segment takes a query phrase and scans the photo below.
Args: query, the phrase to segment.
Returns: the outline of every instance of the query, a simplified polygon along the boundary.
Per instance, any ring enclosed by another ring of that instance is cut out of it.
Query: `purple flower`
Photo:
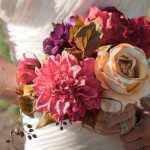
[[[76,21],[76,17],[75,16],[71,16],[69,19],[68,23],[72,25],[72,26],[75,25]]]
[[[61,53],[63,50],[63,49],[67,47],[71,47],[69,43],[68,44],[69,36],[69,30],[71,25],[69,24],[63,25],[65,24],[56,24],[54,28],[54,31],[51,32],[49,37],[46,38],[43,42],[43,48],[46,54],[52,55],[56,55]]]

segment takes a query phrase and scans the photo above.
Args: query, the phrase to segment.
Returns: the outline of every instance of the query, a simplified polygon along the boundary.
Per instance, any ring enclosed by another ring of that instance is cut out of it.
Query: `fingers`
[[[144,150],[150,150],[150,146],[146,146],[148,147],[144,147]]]
[[[99,115],[98,121],[97,122],[95,126],[95,130],[96,132],[101,134],[104,135],[115,135],[119,133],[120,133],[120,129],[118,125],[117,127],[117,125],[111,128],[110,129],[106,128],[106,122],[108,121],[105,120],[105,116],[104,112],[101,112]]]
[[[108,128],[110,128],[115,125],[116,125],[121,122],[124,121],[125,122],[130,119],[134,116],[135,116],[135,112],[136,113],[134,105],[130,104],[128,104],[125,109],[124,112],[117,114],[113,115],[110,119],[106,124],[107,129]]]
[[[112,127],[108,128],[107,127],[106,125],[105,127],[105,123],[103,124],[96,124],[95,129],[101,133],[103,135],[121,135],[122,133],[121,129],[120,124],[118,124]],[[134,115],[134,117],[130,119],[125,122],[129,131],[135,126],[136,121],[136,117]]]
[[[96,132],[97,132],[104,135],[120,135],[122,134],[121,127],[121,123],[123,122],[126,124],[127,128],[128,132],[129,131],[134,127],[136,122],[135,109],[134,105],[130,104],[128,104],[125,109],[123,113],[117,114],[111,115],[113,114],[106,114],[110,116],[108,116],[104,115],[107,113],[101,112],[99,115],[99,117],[95,127]],[[107,116],[107,121],[106,119]]]
[[[133,128],[130,132],[131,133],[125,134],[120,136],[122,141],[125,142],[131,142],[140,138],[142,138],[143,134],[141,131],[142,130],[138,127]]]
[[[141,120],[139,124],[137,124],[137,126],[130,131],[130,133],[122,135],[121,136],[121,140],[123,141],[124,145],[127,150],[136,150],[144,148],[144,150],[147,150],[145,149],[150,150],[148,149],[150,145],[150,131],[149,129],[150,125],[150,121],[148,120],[144,120],[146,119],[142,120]]]
[[[150,111],[150,97],[144,97],[140,99],[142,107],[143,106],[149,113]]]
[[[128,131],[126,132],[130,132],[133,128],[134,126],[135,128],[136,120],[136,116],[133,116],[133,117],[125,122],[124,123],[126,124]],[[124,134],[122,131],[120,132],[123,134]],[[120,125],[121,125],[121,124],[120,123]]]
[[[139,150],[143,148],[144,148],[144,150],[145,150],[145,146],[146,147],[148,147],[150,143],[150,140],[147,138],[143,138],[139,139],[135,141],[127,143],[124,143],[124,147],[128,150]]]
[[[150,133],[149,132],[148,129],[149,131],[148,123],[149,125],[148,121],[146,124],[145,120],[141,120],[143,121],[139,122],[139,124],[135,125],[137,126],[133,128],[130,132],[130,133],[122,135],[121,138],[122,141],[125,142],[131,142],[143,137],[144,136]]]

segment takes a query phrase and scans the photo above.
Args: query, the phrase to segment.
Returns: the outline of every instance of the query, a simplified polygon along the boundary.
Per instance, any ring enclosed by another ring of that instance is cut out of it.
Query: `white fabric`
[[[114,6],[124,13],[130,17],[134,17],[142,15],[147,15],[147,12],[149,4],[148,0],[0,0],[0,17],[3,21],[4,27],[9,39],[10,47],[14,60],[19,60],[22,56],[23,53],[26,53],[26,56],[31,56],[34,54],[40,57],[42,54],[42,42],[44,38],[48,36],[51,29],[52,29],[51,22],[62,22],[62,20],[66,20],[68,16],[79,14],[80,15],[85,15],[88,11],[91,6],[96,5],[102,8],[109,6]],[[54,123],[41,129],[36,130],[35,132],[39,138],[30,141],[27,138],[25,146],[25,150],[34,150],[32,149],[41,150],[117,150],[122,150],[124,149],[118,137],[107,137],[101,136],[86,130],[87,129],[80,130],[80,128],[75,125],[67,125],[63,131],[60,131],[58,127]],[[31,124],[36,125],[39,119],[40,114],[36,114],[36,119],[31,119],[27,117],[24,118],[24,121]]]
[[[102,136],[85,129],[80,127],[74,124],[70,125],[68,122],[66,126],[63,125],[64,129],[62,132],[59,128],[61,126],[56,126],[56,124],[51,124],[47,126],[40,129],[36,129],[36,131],[34,131],[34,134],[36,134],[38,138],[36,139],[31,140],[27,140],[25,146],[25,150],[34,150],[36,147],[36,150],[117,150],[124,150],[124,149],[120,140],[119,137],[115,136],[111,137],[112,136]],[[35,119],[32,119],[24,116],[24,120],[25,124],[26,122],[32,124],[34,127],[35,128],[39,120],[38,118],[42,115],[39,113],[34,114],[36,115]]]

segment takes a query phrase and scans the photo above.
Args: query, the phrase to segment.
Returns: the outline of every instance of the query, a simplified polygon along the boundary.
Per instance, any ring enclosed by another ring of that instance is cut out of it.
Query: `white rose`
[[[129,103],[134,103],[138,102],[139,104],[139,99],[149,94],[150,92],[150,80],[149,76],[150,72],[147,61],[144,51],[139,48],[136,47],[129,44],[123,43],[121,44],[116,46],[111,49],[110,52],[103,51],[99,51],[96,59],[95,68],[95,73],[97,78],[101,83],[103,88],[105,89],[102,95],[103,99],[102,100],[102,109],[105,111],[114,112],[118,112],[123,110],[125,106]]]

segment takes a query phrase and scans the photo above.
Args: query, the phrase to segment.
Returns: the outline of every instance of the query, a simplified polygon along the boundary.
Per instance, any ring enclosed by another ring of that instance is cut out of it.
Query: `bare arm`
[[[3,58],[0,55],[0,99],[2,99],[12,103],[16,103],[16,98],[17,96],[15,92],[16,84],[16,66],[13,64],[7,61]]]

